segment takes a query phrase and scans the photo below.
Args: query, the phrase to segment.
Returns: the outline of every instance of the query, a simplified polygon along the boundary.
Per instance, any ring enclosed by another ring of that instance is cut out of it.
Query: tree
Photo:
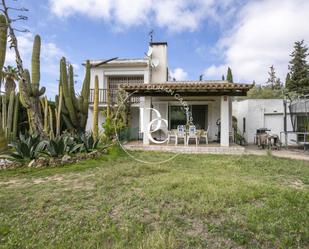
[[[224,73],[222,76],[222,80],[224,81],[225,79]]]
[[[290,73],[287,73],[285,82],[285,86],[288,90],[290,87],[291,82]]]
[[[6,66],[8,67],[4,67],[4,71],[2,73],[5,80],[5,91],[8,97],[9,96],[12,91],[15,91],[16,85],[15,81],[17,81],[19,79],[17,69],[11,66]]]
[[[305,94],[309,93],[309,67],[307,62],[306,59],[308,55],[308,49],[306,45],[304,44],[304,40],[300,41],[295,42],[294,46],[294,50],[290,56],[292,57],[289,67],[290,73],[290,80],[288,86],[288,90],[297,92],[299,94]]]
[[[273,90],[278,90],[282,89],[282,84],[279,77],[278,79],[276,76],[275,70],[273,64],[270,68],[270,71],[268,72],[269,76],[268,81],[267,79],[266,85],[272,89]]]
[[[255,85],[248,91],[246,99],[280,99],[284,97],[283,91],[281,90],[274,89],[274,90],[269,87],[264,87],[260,85]]]
[[[232,71],[230,67],[228,67],[227,76],[227,81],[231,83],[233,83],[233,78]]]

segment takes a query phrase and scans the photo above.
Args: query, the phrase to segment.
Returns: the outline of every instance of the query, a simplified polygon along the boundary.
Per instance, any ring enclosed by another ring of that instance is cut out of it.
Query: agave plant
[[[98,148],[99,140],[94,138],[93,133],[83,133],[85,134],[80,134],[80,135],[75,137],[75,140],[76,144],[72,151],[77,152],[88,153],[93,151],[97,149]]]
[[[46,145],[45,141],[41,141],[40,136],[37,134],[33,134],[31,135],[27,133],[25,135],[21,134],[19,135],[19,139],[14,142],[13,142],[8,146],[11,148],[12,152],[1,157],[6,158],[8,159],[22,162],[31,160],[36,159],[41,155],[44,150]]]
[[[74,138],[68,135],[61,135],[63,136],[58,136],[52,139],[45,141],[46,145],[46,154],[52,157],[60,157],[66,154],[69,154],[74,153],[74,149],[76,145]]]

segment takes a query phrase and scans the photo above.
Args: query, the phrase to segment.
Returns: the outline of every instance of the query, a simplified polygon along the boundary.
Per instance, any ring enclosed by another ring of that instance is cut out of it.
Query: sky
[[[59,74],[59,61],[63,55],[74,67],[75,71],[76,89],[80,89],[84,74],[84,69],[81,64],[87,59],[107,59],[115,57],[126,58],[142,58],[148,49],[149,31],[154,29],[154,41],[168,41],[168,59],[170,75],[178,80],[197,80],[202,73],[205,80],[210,79],[221,79],[222,75],[226,73],[227,67],[231,67],[235,82],[265,84],[270,66],[274,65],[277,75],[284,81],[288,69],[288,65],[294,42],[303,39],[309,46],[309,27],[308,23],[309,7],[309,0],[41,0],[7,0],[7,4],[13,7],[24,7],[30,10],[25,14],[30,18],[26,21],[15,22],[14,26],[19,29],[25,28],[31,31],[27,33],[17,33],[20,49],[25,66],[29,67],[31,58],[32,44],[34,35],[39,34],[42,40],[41,63],[41,86],[47,86],[47,94],[50,98],[57,93]],[[7,52],[6,64],[14,65],[14,55],[11,50]],[[20,13],[11,11],[13,16]]]

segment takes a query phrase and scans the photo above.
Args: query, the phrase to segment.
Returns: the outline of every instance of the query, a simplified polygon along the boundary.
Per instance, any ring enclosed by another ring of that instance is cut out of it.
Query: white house
[[[149,49],[146,57],[141,59],[120,59],[116,58],[108,61],[91,61],[91,86],[93,88],[95,75],[99,76],[99,85],[100,91],[99,95],[100,107],[106,106],[107,101],[106,90],[108,85],[111,92],[111,97],[115,104],[115,97],[119,88],[124,89],[131,97],[131,128],[137,128],[142,136],[144,145],[150,144],[148,124],[155,119],[159,113],[162,119],[167,121],[167,130],[175,129],[179,125],[185,125],[188,120],[188,116],[184,109],[189,109],[191,122],[195,125],[197,129],[208,130],[209,141],[216,141],[220,135],[220,146],[229,146],[232,129],[232,96],[245,96],[251,85],[230,83],[226,81],[169,81],[167,51],[168,46],[166,42],[154,42],[149,44]],[[90,105],[88,124],[88,129],[91,129],[93,105]],[[155,135],[157,140],[167,136],[166,132]],[[93,89],[91,91],[90,102],[93,102]],[[101,116],[98,121],[104,122],[104,118]]]
[[[284,135],[283,133],[285,130],[291,132],[294,130],[292,125],[290,112],[287,104],[286,113],[285,115],[284,99],[247,99],[245,100],[233,101],[233,116],[236,117],[237,121],[238,130],[244,137],[248,143],[253,143],[256,134],[258,129],[265,128],[271,133],[280,136],[280,132],[281,134],[282,140],[284,140]],[[294,144],[297,139],[295,133],[293,134],[289,134],[288,140],[289,144]],[[284,121],[286,116],[286,122]],[[285,122],[286,124],[286,130],[285,127]]]

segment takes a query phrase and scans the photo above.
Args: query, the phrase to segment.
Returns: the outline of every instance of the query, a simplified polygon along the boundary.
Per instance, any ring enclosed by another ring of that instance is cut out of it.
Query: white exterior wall
[[[125,64],[122,66],[117,65],[113,66],[97,67],[93,67],[90,69],[91,79],[90,84],[90,88],[93,89],[94,88],[94,84],[95,76],[98,75],[99,81],[99,89],[106,89],[107,87],[107,80],[108,76],[116,76],[143,75],[144,77],[144,81],[145,83],[149,82],[149,69],[148,65],[138,66],[130,66]],[[94,105],[90,104],[88,113],[88,117],[87,121],[86,130],[92,130],[93,112],[93,106]],[[106,122],[103,116],[101,111],[99,111],[99,129],[102,130],[102,123]],[[106,104],[100,103],[99,104],[99,110],[101,109],[102,111],[102,107],[106,106]],[[136,123],[136,119],[134,119],[133,122]],[[141,102],[143,102],[143,98],[141,98]],[[139,117],[136,118],[139,119]]]
[[[280,132],[284,131],[284,114],[283,99],[247,99],[249,100],[235,101],[233,103],[233,115],[237,118],[237,122],[238,128],[241,133],[243,132],[243,118],[246,118],[246,132],[243,134],[248,143],[253,143],[257,128],[266,128],[271,130],[271,133],[276,134],[280,136]],[[292,130],[292,126],[291,122],[290,115],[287,115],[287,130],[290,131]],[[288,107],[287,110],[288,113]]]
[[[167,51],[167,45],[165,44],[159,44],[161,45],[154,44],[156,45],[151,45],[153,51],[151,57],[152,61],[154,59],[158,59],[159,63],[159,65],[155,68],[151,68],[151,82],[157,83],[166,82],[167,80],[167,70],[168,66]]]

